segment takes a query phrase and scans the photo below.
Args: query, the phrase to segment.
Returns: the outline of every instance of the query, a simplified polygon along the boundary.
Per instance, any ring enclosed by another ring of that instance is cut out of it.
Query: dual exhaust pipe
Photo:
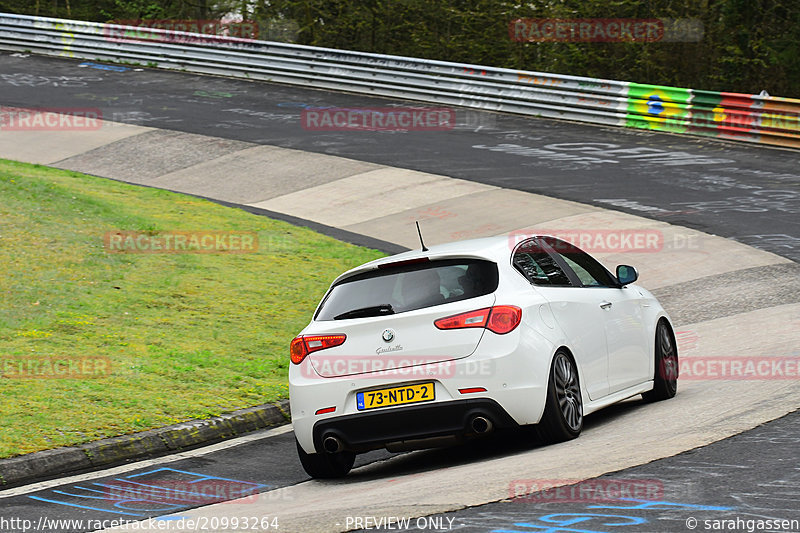
[[[474,434],[485,434],[493,430],[493,425],[491,421],[485,417],[479,415],[472,418],[469,424],[469,427]],[[326,453],[335,454],[344,450],[344,445],[341,439],[335,435],[329,434],[323,438],[323,447]]]

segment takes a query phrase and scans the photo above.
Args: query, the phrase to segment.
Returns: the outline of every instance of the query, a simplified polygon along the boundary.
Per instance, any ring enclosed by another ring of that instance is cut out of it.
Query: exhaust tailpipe
[[[343,449],[343,445],[340,439],[334,436],[326,436],[323,441],[323,446],[326,452],[331,453],[337,453]]]
[[[491,421],[486,418],[482,416],[477,416],[471,420],[471,427],[474,432],[478,434],[483,434],[491,431],[493,427]]]

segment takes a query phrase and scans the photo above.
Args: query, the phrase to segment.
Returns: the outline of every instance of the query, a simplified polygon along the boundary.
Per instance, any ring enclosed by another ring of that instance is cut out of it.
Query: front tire
[[[338,478],[346,476],[352,468],[355,460],[356,453],[346,451],[334,453],[323,453],[307,454],[296,439],[296,444],[299,458],[305,472],[314,479],[327,479]]]
[[[665,400],[674,397],[677,391],[677,382],[679,370],[678,354],[671,328],[665,321],[661,320],[658,324],[655,337],[655,363],[654,386],[652,390],[641,394],[644,400],[650,402]]]
[[[555,354],[551,366],[545,408],[542,418],[537,427],[540,438],[547,443],[555,443],[573,439],[580,435],[583,425],[583,417],[582,400],[578,375],[575,364],[566,351],[562,349]]]

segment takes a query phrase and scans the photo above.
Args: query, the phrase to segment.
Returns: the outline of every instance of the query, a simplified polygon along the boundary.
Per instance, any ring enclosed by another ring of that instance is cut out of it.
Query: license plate
[[[430,401],[434,400],[434,383],[430,382],[404,386],[387,388],[364,392],[357,393],[357,410],[366,410],[397,405],[411,404]]]

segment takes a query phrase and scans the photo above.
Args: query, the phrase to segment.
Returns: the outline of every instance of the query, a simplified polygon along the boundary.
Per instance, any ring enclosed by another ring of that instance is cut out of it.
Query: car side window
[[[555,261],[553,257],[546,252],[535,240],[530,240],[522,243],[515,251],[512,262],[515,267],[526,279],[533,284],[545,286],[572,286],[569,278]]]
[[[569,255],[562,255],[562,257],[568,265],[576,274],[584,286],[603,286],[600,280],[596,279],[592,274],[579,264],[574,261]]]
[[[574,272],[584,286],[593,287],[610,287],[617,286],[616,280],[611,275],[602,265],[588,254],[571,244],[561,240],[550,237],[542,238],[564,261]]]

